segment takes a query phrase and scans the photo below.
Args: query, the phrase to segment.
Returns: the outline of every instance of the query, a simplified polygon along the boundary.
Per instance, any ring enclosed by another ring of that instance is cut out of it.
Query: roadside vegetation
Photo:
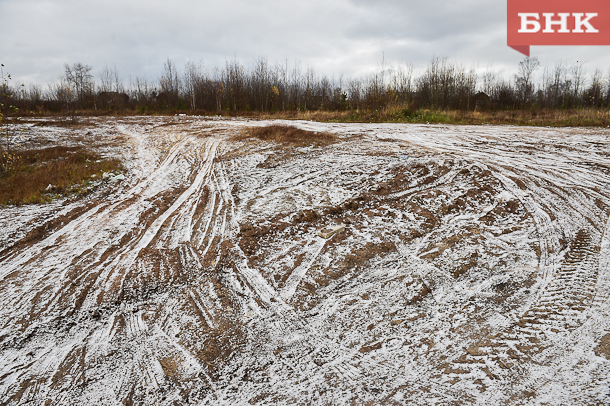
[[[58,81],[45,86],[34,84],[19,89],[3,84],[3,93],[9,95],[20,116],[58,115],[76,122],[81,115],[113,115],[184,114],[238,116],[348,122],[388,122],[537,125],[546,126],[610,126],[610,74],[598,69],[587,72],[583,63],[543,66],[537,58],[524,58],[520,63],[516,74],[506,77],[490,68],[481,73],[442,57],[434,57],[423,71],[415,72],[412,65],[387,66],[383,63],[377,73],[361,78],[330,77],[318,75],[312,67],[303,68],[300,64],[271,64],[264,58],[259,58],[249,67],[244,67],[238,59],[228,60],[223,67],[204,69],[203,65],[190,62],[180,71],[170,59],[165,62],[160,77],[152,81],[136,77],[125,84],[115,67],[104,67],[97,78],[92,75],[93,67],[80,63],[66,64]]]
[[[78,147],[52,147],[41,149],[16,151],[13,168],[0,176],[0,205],[40,203],[49,201],[59,196],[75,197],[84,195],[91,191],[95,183],[102,178],[104,172],[117,171],[120,167],[120,161],[113,159],[106,159],[102,160],[98,154]]]
[[[503,125],[567,127],[588,127],[592,126],[603,127],[610,125],[610,110],[590,108],[566,109],[535,109],[513,110],[473,110],[450,110],[412,109],[408,106],[393,105],[375,111],[319,111],[297,112],[285,112],[270,114],[259,114],[254,116],[261,119],[288,119],[348,123],[352,122],[371,123],[393,122],[398,123],[415,123],[479,125],[486,124]]]

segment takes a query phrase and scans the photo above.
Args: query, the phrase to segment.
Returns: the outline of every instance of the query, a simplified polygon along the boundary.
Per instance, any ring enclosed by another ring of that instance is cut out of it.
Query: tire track
[[[156,170],[124,193],[117,202],[96,207],[70,223],[62,229],[23,253],[10,264],[2,264],[4,276],[19,268],[24,272],[24,264],[27,268],[44,267],[52,260],[48,257],[44,258],[40,256],[46,247],[56,246],[51,268],[45,271],[45,279],[28,276],[31,283],[21,284],[21,289],[14,297],[12,305],[19,309],[19,302],[27,303],[29,292],[36,292],[37,288],[65,279],[68,272],[72,272],[76,265],[80,270],[74,282],[94,274],[95,283],[82,291],[85,297],[82,309],[97,308],[100,295],[106,295],[113,290],[115,295],[123,289],[123,284],[128,271],[137,264],[139,253],[160,236],[159,232],[170,223],[183,227],[191,227],[189,219],[198,203],[198,198],[210,177],[217,148],[221,141],[217,138],[209,138],[203,142],[204,149],[199,158],[201,163],[192,167],[197,174],[189,188],[184,192],[142,232],[113,252],[106,258],[102,258],[104,249],[99,247],[75,258],[66,268],[60,259],[70,258],[69,252],[73,249],[73,243],[80,239],[70,236],[86,227],[91,231],[83,237],[95,240],[92,236],[104,229],[110,221],[115,223],[132,216],[143,208],[147,198],[158,192],[159,177],[171,168],[175,159],[194,141],[187,136],[174,143],[168,155]],[[142,318],[143,313],[139,312],[133,317],[114,317],[110,319],[108,340],[122,340],[124,330],[128,337],[143,337],[137,341],[149,342],[158,334],[155,327],[148,328]],[[133,385],[140,381],[153,388],[159,388],[159,365],[151,353],[140,358],[136,357],[133,365],[141,365],[131,371],[142,370],[144,375],[132,376],[125,390],[119,390],[119,398],[127,399],[133,396]],[[62,299],[66,288],[56,284],[54,298],[44,306],[46,315],[74,307]],[[38,359],[32,362],[32,367],[19,373],[17,369],[8,375],[15,381],[27,382],[35,366],[50,362],[55,365],[51,354],[37,354]],[[10,403],[19,402],[23,395],[13,391],[15,386],[0,388],[0,397],[5,400],[12,399]],[[69,353],[75,348],[68,337],[68,342],[60,338],[59,346]],[[86,367],[69,361],[65,368],[76,368],[83,373]],[[177,241],[190,240],[190,230],[185,230]],[[7,361],[6,356],[11,357],[10,352],[1,357]],[[111,326],[119,320],[119,328]],[[90,352],[95,353],[98,342]],[[101,253],[91,254],[98,249]],[[4,287],[8,282],[3,278]],[[192,293],[196,299],[198,293]]]
[[[444,234],[426,230],[412,241],[387,234],[418,223],[408,213],[386,206],[371,209],[371,215],[340,242],[317,241],[297,268],[282,270],[290,274],[282,290],[274,288],[264,269],[251,264],[237,241],[244,218],[267,225],[267,214],[278,210],[264,207],[287,199],[291,208],[303,204],[315,210],[329,198],[327,177],[341,173],[333,182],[340,190],[334,200],[369,192],[369,185],[389,179],[400,160],[388,156],[386,145],[376,146],[380,161],[366,150],[367,139],[356,145],[342,145],[344,156],[329,161],[310,154],[267,182],[264,170],[245,174],[251,178],[235,182],[236,163],[218,155],[228,147],[226,129],[246,123],[210,125],[218,131],[201,132],[198,124],[167,126],[143,133],[140,125],[117,127],[132,140],[143,175],[123,191],[79,217],[45,240],[1,262],[0,294],[7,296],[0,309],[0,403],[13,405],[29,403],[94,404],[260,404],[269,403],[334,404],[535,403],[550,399],[587,401],[604,398],[610,365],[592,355],[595,347],[610,330],[608,318],[610,283],[608,222],[603,233],[598,217],[609,200],[603,187],[609,175],[597,166],[570,171],[571,162],[586,151],[586,142],[578,152],[546,149],[551,144],[538,134],[529,140],[527,129],[460,130],[371,124],[374,133],[408,134],[409,148],[422,148],[435,157],[412,161],[439,164],[438,155],[460,162],[438,177],[417,178],[406,190],[384,194],[384,199],[406,202],[426,193],[416,205],[443,203],[444,185],[460,182],[460,169],[476,166],[478,172],[490,169],[493,204],[450,214],[446,230],[456,233],[501,207],[496,192],[519,199],[518,212],[503,217],[525,222],[505,235],[503,222],[472,227],[477,250],[529,250],[522,261],[518,255],[501,257],[530,268],[501,276],[482,266],[470,274],[456,275],[417,256]],[[351,247],[392,237],[398,251],[373,258],[359,271],[333,274],[330,284],[308,288],[320,280],[310,267],[314,262],[334,264],[331,255],[350,253]],[[516,286],[520,295],[530,285],[533,291],[513,302],[489,305],[495,284],[527,274],[537,283]],[[289,260],[304,228],[279,234],[289,240],[269,255],[269,261]],[[295,290],[306,282],[312,302],[292,302]],[[249,204],[258,204],[258,213],[244,213]],[[490,315],[488,311],[506,306],[507,313]],[[363,211],[348,209],[353,223]],[[370,126],[336,126],[350,131]],[[474,348],[469,345],[483,336],[485,342]],[[482,185],[460,184],[476,192]],[[234,183],[239,193],[239,206],[233,197]],[[484,138],[482,133],[497,131],[498,136]],[[312,168],[300,165],[310,159]],[[326,125],[309,123],[313,129]]]

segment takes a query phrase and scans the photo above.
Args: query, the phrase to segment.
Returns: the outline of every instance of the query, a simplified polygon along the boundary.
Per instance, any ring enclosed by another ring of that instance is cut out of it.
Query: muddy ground
[[[8,405],[234,405],[238,404],[367,405],[561,405],[568,404],[601,405],[610,403],[610,133],[606,130],[375,124],[289,123],[304,130],[337,134],[335,143],[305,146],[267,142],[242,136],[246,127],[265,125],[269,122],[185,117],[86,118],[77,126],[22,124],[27,130],[24,145],[87,145],[123,161],[126,180],[113,183],[96,181],[85,200],[59,200],[46,205],[0,208],[0,401]],[[317,232],[332,224],[345,224],[345,230],[325,240]]]

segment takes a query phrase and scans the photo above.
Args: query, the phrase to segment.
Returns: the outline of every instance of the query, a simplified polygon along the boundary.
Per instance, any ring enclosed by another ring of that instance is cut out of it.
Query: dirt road
[[[337,133],[336,144],[299,147],[233,137],[245,127],[269,123],[188,118],[135,118],[131,119],[90,119],[87,130],[111,154],[120,154],[125,162],[126,181],[100,185],[86,200],[0,209],[0,243],[0,404],[123,405],[234,404],[482,404],[607,404],[610,400],[610,132],[604,130],[410,125],[290,123],[305,130]],[[31,127],[28,133],[32,139],[49,139],[56,143],[78,143],[83,131]],[[330,224],[346,224],[346,230],[326,240],[317,231]]]

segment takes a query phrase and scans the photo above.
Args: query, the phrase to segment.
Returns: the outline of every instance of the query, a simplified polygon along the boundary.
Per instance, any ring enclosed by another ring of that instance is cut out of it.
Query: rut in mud
[[[607,131],[572,129],[561,130],[483,126],[479,127],[290,123],[304,130],[337,134],[335,141],[323,144],[281,145],[237,135],[247,126],[268,125],[264,122],[187,119],[137,118],[120,120],[90,119],[90,130],[102,145],[108,137],[121,140],[113,153],[121,153],[129,174],[124,182],[101,186],[88,200],[35,208],[19,207],[0,210],[0,224],[6,229],[0,242],[0,401],[4,404],[127,404],[566,404],[603,404],[610,401],[610,356],[608,350],[610,295],[610,143]],[[69,133],[32,127],[28,135],[73,143]],[[331,224],[345,224],[345,230],[326,240],[317,231]]]

